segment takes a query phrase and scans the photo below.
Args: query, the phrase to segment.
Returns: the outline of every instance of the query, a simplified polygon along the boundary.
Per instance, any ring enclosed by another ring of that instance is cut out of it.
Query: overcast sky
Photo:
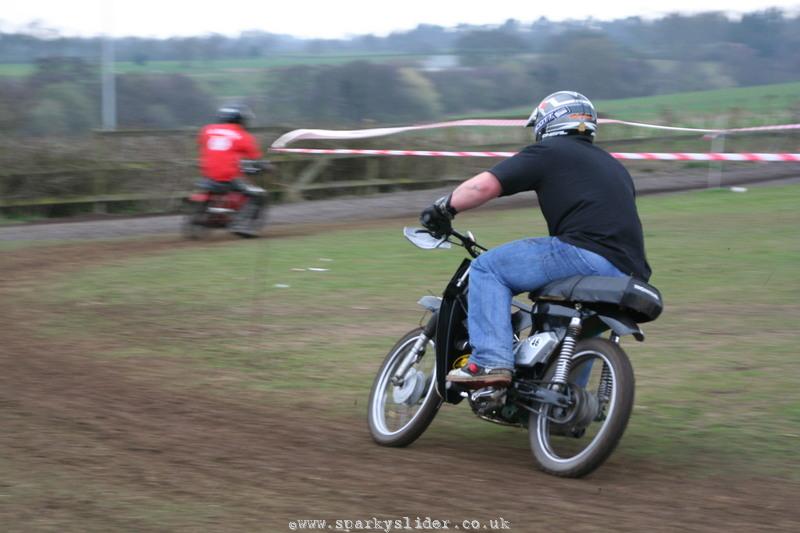
[[[398,1],[364,0],[232,0],[225,1],[180,0],[4,0],[0,12],[0,31],[8,32],[24,30],[31,22],[37,21],[40,26],[67,35],[93,36],[100,35],[159,37],[201,35],[213,33],[236,35],[243,31],[258,30],[304,37],[338,38],[364,34],[385,35],[393,31],[410,29],[422,23],[452,27],[460,24],[499,24],[510,18],[528,23],[542,16],[554,20],[594,18],[608,20],[637,15],[652,18],[676,11],[686,13],[715,10],[737,14],[779,6],[794,14],[800,12],[800,0],[572,0],[568,2],[525,0],[405,0]]]

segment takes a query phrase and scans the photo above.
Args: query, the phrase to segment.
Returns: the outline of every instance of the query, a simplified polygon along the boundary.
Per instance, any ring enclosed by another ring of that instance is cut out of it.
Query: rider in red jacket
[[[259,217],[265,201],[265,190],[250,183],[241,175],[240,162],[244,159],[260,159],[262,154],[255,139],[246,129],[253,116],[246,106],[231,105],[219,109],[217,123],[207,125],[202,128],[198,137],[201,170],[204,177],[213,181],[227,183],[232,189],[247,195],[248,201],[239,213],[231,228],[234,233],[248,237],[255,236],[254,222]]]

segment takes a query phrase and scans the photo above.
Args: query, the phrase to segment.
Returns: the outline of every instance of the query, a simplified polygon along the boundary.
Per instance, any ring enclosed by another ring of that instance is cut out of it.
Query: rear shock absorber
[[[552,381],[559,385],[565,385],[572,365],[572,358],[577,340],[582,328],[581,318],[574,316],[571,320],[565,336],[556,366],[556,369]]]
[[[613,388],[613,384],[611,372],[609,366],[604,361],[598,391],[598,399],[604,402],[610,401]]]

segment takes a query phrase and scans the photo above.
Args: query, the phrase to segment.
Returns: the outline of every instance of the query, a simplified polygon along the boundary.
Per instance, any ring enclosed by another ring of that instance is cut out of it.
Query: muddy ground
[[[364,418],[320,416],[313,407],[319,399],[297,396],[295,410],[252,401],[248,394],[181,385],[180,375],[188,370],[177,361],[93,358],[100,345],[61,342],[36,336],[36,310],[5,305],[0,314],[0,531],[289,531],[292,519],[380,519],[427,518],[450,521],[450,531],[465,520],[505,519],[510,528],[496,531],[534,532],[552,528],[575,531],[800,531],[800,485],[776,478],[749,479],[700,475],[690,467],[672,468],[663,464],[621,462],[614,458],[586,480],[561,480],[537,472],[526,448],[498,445],[488,437],[466,440],[441,435],[425,436],[405,450],[376,447],[369,437]],[[33,290],[42,277],[194,244],[163,236],[157,239],[26,248],[3,254],[0,302],[24,290]],[[275,235],[326,230],[322,225],[270,229]]]

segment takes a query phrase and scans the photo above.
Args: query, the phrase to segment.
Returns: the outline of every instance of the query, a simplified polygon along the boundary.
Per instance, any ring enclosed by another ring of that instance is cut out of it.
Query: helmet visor
[[[536,107],[532,112],[529,117],[525,126],[526,127],[531,127],[533,126],[540,115],[540,111],[539,107]]]

